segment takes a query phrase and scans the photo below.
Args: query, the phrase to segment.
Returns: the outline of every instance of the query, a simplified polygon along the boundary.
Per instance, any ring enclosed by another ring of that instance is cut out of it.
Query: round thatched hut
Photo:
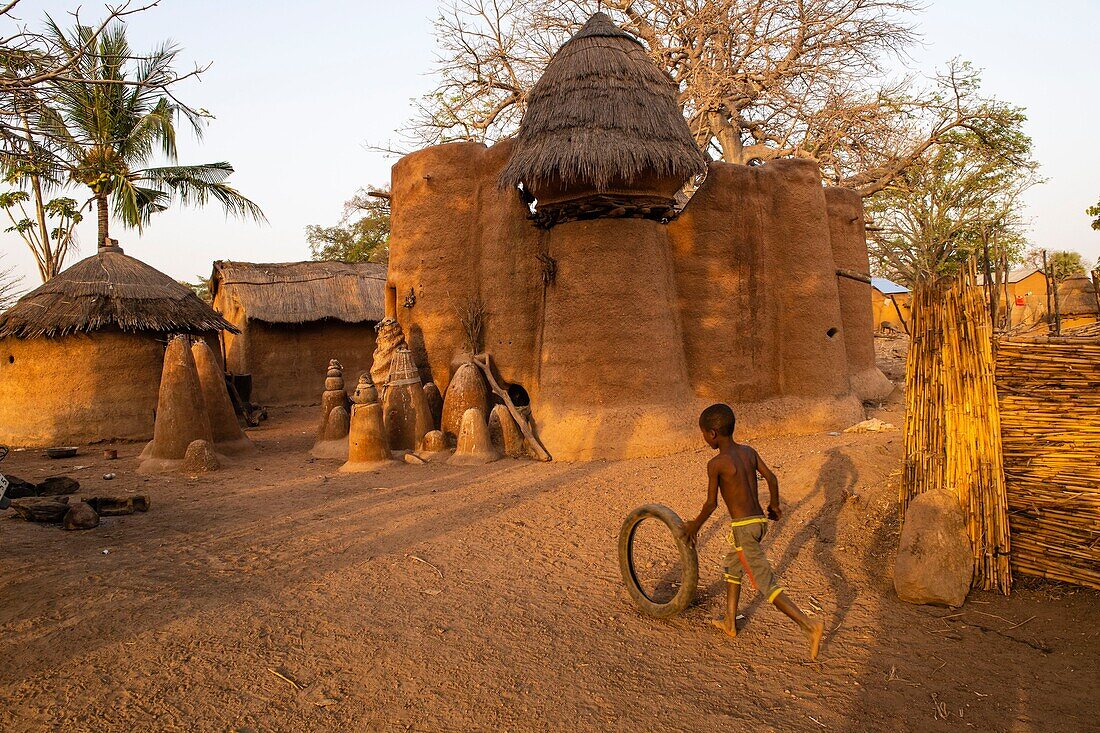
[[[706,170],[706,158],[695,141],[677,103],[678,89],[671,78],[654,64],[639,41],[615,25],[607,15],[596,12],[578,32],[558,50],[531,91],[510,161],[499,178],[503,186],[521,185],[535,198],[539,220],[549,226],[562,219],[604,216],[637,216],[660,219],[671,211],[676,193],[691,177]]]
[[[78,444],[114,439],[144,440],[152,436],[165,344],[170,333],[189,333],[207,338],[216,351],[219,330],[236,330],[189,289],[112,245],[77,263],[28,294],[0,316],[0,443],[25,447]]]

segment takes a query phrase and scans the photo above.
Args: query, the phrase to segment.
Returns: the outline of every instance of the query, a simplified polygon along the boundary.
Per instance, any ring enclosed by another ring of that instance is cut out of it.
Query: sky
[[[412,114],[415,99],[431,88],[435,49],[431,21],[438,13],[436,0],[313,0],[307,3],[272,0],[161,0],[159,6],[130,19],[130,44],[139,51],[169,38],[184,46],[179,69],[213,62],[200,81],[189,81],[179,90],[182,98],[215,114],[201,143],[181,134],[180,163],[228,161],[236,168],[232,184],[263,207],[269,221],[265,225],[225,218],[220,208],[174,209],[156,216],[142,234],[113,225],[112,234],[128,252],[180,280],[208,276],[214,259],[273,262],[309,259],[304,230],[308,224],[335,224],[343,204],[359,187],[385,185],[395,158],[369,148],[400,140],[397,132]],[[1096,29],[1100,27],[1100,1],[1060,0],[1039,5],[1021,0],[932,0],[916,21],[924,42],[912,52],[911,70],[925,73],[957,56],[983,69],[984,92],[1027,109],[1027,126],[1047,182],[1027,194],[1030,240],[1039,247],[1080,251],[1090,265],[1100,259],[1100,232],[1092,230],[1083,210],[1100,200],[1100,147],[1095,142],[1095,125],[1100,116],[1100,94],[1096,94]],[[39,284],[31,255],[15,233],[0,233],[1,264],[25,276],[24,288]],[[51,12],[60,23],[77,1],[23,0],[19,11],[26,20]],[[93,215],[80,229],[81,248],[69,263],[94,253],[95,228]],[[101,6],[84,0],[81,19],[88,21]]]

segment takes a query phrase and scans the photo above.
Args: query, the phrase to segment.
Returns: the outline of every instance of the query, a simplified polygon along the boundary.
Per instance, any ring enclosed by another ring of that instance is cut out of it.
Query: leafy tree
[[[30,188],[36,192],[34,196],[24,190],[13,190],[0,193],[0,204],[12,224],[4,231],[18,233],[34,255],[39,274],[43,282],[58,274],[63,268],[64,262],[70,250],[75,248],[74,229],[83,219],[76,200],[63,196],[43,201],[40,180],[32,180]],[[29,204],[34,208],[32,213],[27,210]]]
[[[47,34],[54,44],[75,59],[64,76],[54,79],[44,106],[37,113],[37,123],[55,157],[42,176],[59,185],[70,182],[89,188],[98,218],[98,244],[109,237],[109,203],[116,218],[125,226],[143,229],[153,214],[165,210],[175,201],[187,205],[204,205],[212,199],[220,203],[227,213],[264,221],[260,208],[229,185],[228,179],[234,168],[227,162],[186,165],[151,166],[158,157],[177,162],[175,119],[184,118],[200,140],[208,113],[182,104],[165,88],[179,78],[173,67],[180,48],[165,43],[145,55],[135,56],[127,42],[125,25],[116,21],[97,34],[91,27],[78,24],[68,35],[50,20]]]
[[[1085,213],[1093,219],[1091,226],[1094,230],[1100,230],[1100,200],[1097,204],[1088,208]],[[1100,261],[1098,261],[1098,268],[1100,268]]]
[[[347,262],[372,262],[385,263],[388,259],[388,242],[390,231],[390,197],[383,191],[370,192],[361,188],[352,198],[344,203],[342,218],[335,226],[310,225],[306,227],[306,237],[313,260],[333,260]]]
[[[204,302],[212,305],[213,301],[209,279],[201,275],[196,275],[196,279],[194,282],[182,281],[177,281],[182,285],[190,289]]]
[[[930,81],[889,78],[888,60],[902,56],[919,40],[910,20],[923,6],[916,0],[531,0],[447,0],[435,25],[439,54],[436,87],[423,98],[407,132],[417,144],[464,140],[495,141],[513,134],[525,109],[527,96],[551,56],[587,16],[601,8],[644,43],[650,55],[679,85],[681,107],[700,146],[721,160],[738,163],[782,157],[810,157],[818,161],[827,180],[873,195],[955,131],[1008,124],[1015,110],[980,94],[979,74],[965,62],[953,61]]]
[[[1055,280],[1060,282],[1070,277],[1087,273],[1082,254],[1074,251],[1048,251],[1046,255],[1046,260]],[[1039,269],[1043,268],[1043,256],[1045,249],[1032,249],[1027,253],[1026,260],[1029,266],[1033,266]]]
[[[1003,123],[982,128],[953,131],[877,194],[864,201],[869,218],[869,246],[876,270],[910,284],[920,279],[953,273],[971,254],[978,253],[1003,273],[1020,258],[1025,244],[1021,194],[1040,181],[1037,164],[1031,159],[1032,140],[1021,130],[1026,117],[1018,108]]]

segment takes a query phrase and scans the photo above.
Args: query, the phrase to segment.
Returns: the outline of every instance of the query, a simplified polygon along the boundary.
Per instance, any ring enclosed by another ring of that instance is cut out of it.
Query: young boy
[[[753,586],[781,611],[799,625],[809,640],[811,659],[816,659],[823,631],[823,620],[810,620],[777,584],[771,567],[760,545],[766,533],[768,519],[780,520],[778,480],[752,447],[734,441],[735,414],[727,404],[715,404],[703,411],[699,419],[699,425],[708,446],[719,451],[708,463],[708,497],[697,518],[684,524],[689,541],[694,542],[698,531],[716,509],[719,491],[731,516],[731,529],[728,539],[732,546],[723,564],[723,572],[727,585],[726,613],[723,620],[716,619],[711,622],[730,637],[736,637],[736,617],[742,579],[746,574]],[[766,517],[759,503],[757,472],[765,478],[769,488],[770,498]]]

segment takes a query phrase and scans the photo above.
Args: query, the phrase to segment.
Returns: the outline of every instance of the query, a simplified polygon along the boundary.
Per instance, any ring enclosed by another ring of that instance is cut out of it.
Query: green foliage
[[[1032,140],[1022,131],[1026,117],[1022,109],[1000,105],[986,116],[982,124],[952,131],[882,190],[866,200],[872,260],[875,270],[910,285],[917,280],[954,273],[971,254],[989,252],[991,263],[1009,266],[1020,261],[1026,242],[1021,193],[1040,182],[1037,163],[1032,159]]]
[[[197,275],[195,282],[181,281],[177,281],[182,285],[192,290],[200,300],[212,306],[213,300],[209,279],[201,275]]]
[[[44,201],[42,183],[31,177],[33,195],[25,190],[11,190],[0,193],[0,206],[12,224],[3,231],[18,234],[28,246],[34,255],[42,280],[46,281],[62,270],[69,250],[75,248],[75,227],[84,219],[75,199],[62,196]],[[21,175],[17,173],[7,176],[8,183],[19,182]]]
[[[52,41],[77,59],[66,76],[55,81],[39,114],[38,125],[54,152],[50,165],[39,173],[47,180],[57,183],[71,182],[89,188],[100,209],[100,242],[106,235],[106,206],[109,199],[115,217],[126,226],[140,229],[149,223],[151,215],[166,209],[173,203],[201,206],[213,200],[221,204],[228,214],[264,221],[260,208],[229,185],[228,179],[234,168],[227,162],[177,166],[176,119],[186,120],[199,139],[209,113],[184,105],[165,90],[180,78],[173,67],[180,49],[165,43],[144,55],[135,55],[128,44],[125,25],[119,21],[106,27],[97,37],[93,28],[79,24],[68,34],[50,20],[46,32]],[[152,165],[160,159],[167,159],[173,165]]]
[[[1093,221],[1091,223],[1091,227],[1095,230],[1100,230],[1100,200],[1096,205],[1089,207],[1085,212],[1088,216],[1093,217]],[[1100,267],[1100,261],[1098,261],[1098,267]]]
[[[370,196],[365,189],[360,189],[351,199],[345,202],[341,219],[335,226],[310,225],[306,227],[306,238],[310,248],[311,255],[314,260],[331,260],[347,262],[370,262],[385,263],[388,259],[388,242],[390,231],[390,212],[389,197]]]
[[[1070,277],[1085,274],[1086,270],[1081,253],[1073,251],[1056,251],[1048,254],[1048,262],[1055,280],[1060,282]]]

